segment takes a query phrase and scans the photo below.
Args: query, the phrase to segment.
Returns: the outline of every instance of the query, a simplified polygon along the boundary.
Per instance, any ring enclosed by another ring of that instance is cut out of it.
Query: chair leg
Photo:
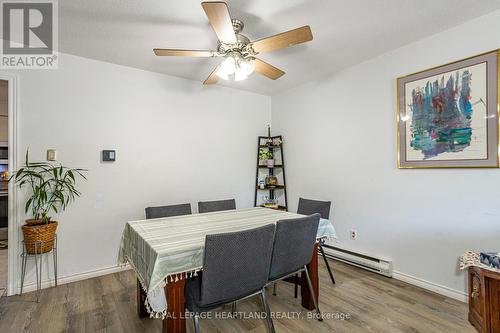
[[[237,307],[236,302],[232,302],[231,305],[231,312],[232,316],[235,316],[236,318],[237,314]]]
[[[262,304],[266,313],[266,320],[267,324],[268,332],[273,333],[275,333],[275,330],[271,315],[271,313],[269,305],[267,301],[266,295],[265,288],[263,288],[261,294],[260,292],[261,300]]]
[[[298,277],[299,277],[297,273],[294,277],[295,278],[294,281],[294,298],[298,298],[298,285],[299,287],[298,281]]]
[[[313,288],[307,268],[307,266],[304,266],[305,272],[306,277],[310,293],[318,316],[318,320],[321,321],[323,321],[322,315],[320,310],[319,307],[318,302],[316,298],[315,292]]]
[[[277,294],[277,283],[274,283],[273,286],[273,296],[276,296]]]
[[[198,314],[195,314],[193,318],[194,324],[194,332],[196,333],[200,333],[199,316]]]
[[[324,261],[331,279],[332,283],[334,284],[336,283],[329,264],[327,258],[325,254],[322,246],[320,244],[318,247],[322,256],[323,256]]]

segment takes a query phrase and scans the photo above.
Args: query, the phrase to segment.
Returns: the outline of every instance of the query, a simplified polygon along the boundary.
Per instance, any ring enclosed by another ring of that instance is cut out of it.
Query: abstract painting
[[[498,167],[498,101],[499,53],[496,51],[403,77],[398,79],[398,167],[403,168],[448,167]]]

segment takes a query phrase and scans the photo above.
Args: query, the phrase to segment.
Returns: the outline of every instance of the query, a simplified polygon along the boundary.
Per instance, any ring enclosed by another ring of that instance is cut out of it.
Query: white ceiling
[[[313,42],[259,55],[261,59],[285,71],[286,75],[274,82],[255,73],[243,82],[224,82],[220,84],[268,95],[273,94],[347,67],[424,37],[439,32],[500,8],[500,0],[280,0],[226,0],[232,17],[245,21],[243,34],[254,40],[305,25],[310,25],[314,38]],[[198,0],[59,0],[59,50],[62,52],[200,81],[205,79],[220,60],[216,58],[189,58],[155,57],[152,48],[216,49],[217,39]]]

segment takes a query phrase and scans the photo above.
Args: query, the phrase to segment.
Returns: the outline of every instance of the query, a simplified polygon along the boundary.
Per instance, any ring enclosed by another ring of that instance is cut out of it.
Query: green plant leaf
[[[25,205],[25,212],[26,214],[29,210],[29,208],[33,200],[33,197],[32,197],[28,199]]]
[[[45,162],[29,162],[29,152],[27,149],[26,156],[26,164],[22,167],[9,178],[9,181],[14,178],[16,183],[20,188],[27,185],[31,191],[31,195],[26,202],[25,207],[26,214],[30,211],[34,218],[41,219],[48,222],[50,218],[50,211],[57,213],[62,211],[81,193],[75,188],[77,175],[83,179],[87,179],[84,174],[88,170],[84,169],[74,169],[66,167],[60,164],[56,165]]]

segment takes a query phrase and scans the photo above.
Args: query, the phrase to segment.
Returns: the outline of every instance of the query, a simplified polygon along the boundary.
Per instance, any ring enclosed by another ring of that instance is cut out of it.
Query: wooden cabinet
[[[474,327],[481,333],[500,333],[500,273],[495,272],[476,267],[470,267],[468,272],[469,306],[469,320]]]

